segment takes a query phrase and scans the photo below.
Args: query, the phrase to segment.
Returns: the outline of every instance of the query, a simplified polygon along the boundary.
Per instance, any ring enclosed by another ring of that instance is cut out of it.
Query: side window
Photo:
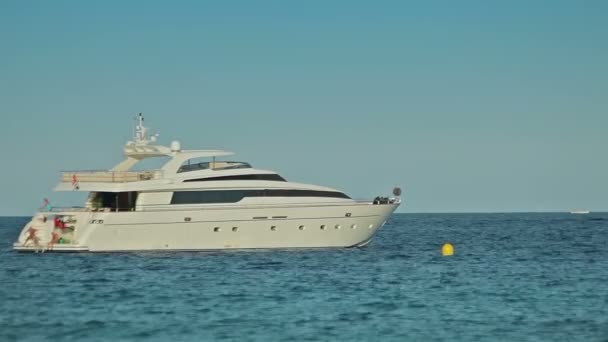
[[[249,174],[245,175],[239,175],[223,176],[202,178],[188,179],[182,182],[194,182],[213,181],[217,181],[240,180],[255,180],[274,181],[287,182],[284,178],[277,174]]]
[[[235,203],[240,201],[246,197],[318,197],[351,199],[348,196],[340,192],[308,190],[276,189],[257,189],[255,190],[222,190],[194,191],[175,191],[172,197],[171,204],[197,204],[220,203]]]
[[[236,203],[243,199],[246,195],[241,191],[178,191],[173,194],[171,204],[196,204],[219,203]]]

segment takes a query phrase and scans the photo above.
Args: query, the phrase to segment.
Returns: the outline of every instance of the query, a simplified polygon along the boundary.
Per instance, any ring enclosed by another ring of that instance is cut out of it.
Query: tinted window
[[[191,182],[212,181],[236,180],[257,180],[276,181],[280,181],[285,182],[286,180],[278,174],[250,174],[246,175],[241,175],[223,176],[203,178],[192,179],[184,180],[184,182]]]
[[[214,165],[213,169],[218,170],[236,169],[247,168],[251,168],[251,164],[244,162],[227,161],[225,162],[215,162],[217,163],[209,162],[205,162],[193,164],[182,165],[178,171],[178,173],[208,169],[212,168]]]
[[[269,197],[319,197],[338,198],[342,198],[349,199],[349,197],[343,193],[339,192],[324,191],[306,190],[300,190],[283,189],[279,190],[264,190],[264,196]]]
[[[240,201],[246,197],[315,197],[340,198],[349,199],[350,197],[340,192],[325,191],[305,190],[299,190],[283,189],[275,190],[266,189],[262,190],[220,190],[198,191],[180,191],[174,192],[171,202],[171,204],[190,204],[213,203],[235,203]]]
[[[233,203],[237,202],[241,200],[245,197],[243,192],[238,191],[181,191],[177,192],[174,192],[172,199],[171,204],[185,204],[208,203]]]

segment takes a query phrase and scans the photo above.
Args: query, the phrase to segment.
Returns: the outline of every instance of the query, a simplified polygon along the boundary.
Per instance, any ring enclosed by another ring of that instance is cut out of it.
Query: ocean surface
[[[194,253],[46,254],[19,254],[11,251],[11,245],[28,218],[0,218],[0,341],[395,341],[608,341],[608,215],[535,214],[395,214],[370,245],[360,249]],[[457,251],[453,257],[442,257],[440,250],[443,242],[451,242]]]

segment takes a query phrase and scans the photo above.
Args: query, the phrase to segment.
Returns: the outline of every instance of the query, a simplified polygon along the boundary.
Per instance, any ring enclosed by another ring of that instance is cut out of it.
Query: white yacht
[[[13,247],[16,251],[96,252],[162,250],[189,251],[237,249],[356,247],[366,245],[400,204],[401,191],[396,187],[393,198],[380,197],[367,201],[356,201],[340,191],[326,187],[289,182],[275,172],[256,169],[246,162],[222,161],[217,159],[233,154],[222,150],[182,150],[179,142],[175,141],[168,147],[156,144],[156,136],[150,136],[140,113],[135,132],[135,138],[124,146],[125,160],[108,171],[64,171],[55,191],[77,191],[90,193],[84,207],[60,208],[52,207],[46,199],[44,206],[23,229]],[[170,157],[160,170],[133,171],[134,166],[143,159]]]

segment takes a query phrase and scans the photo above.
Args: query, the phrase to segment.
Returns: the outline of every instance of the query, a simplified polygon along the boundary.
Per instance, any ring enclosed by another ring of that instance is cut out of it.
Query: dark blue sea
[[[391,341],[608,341],[608,213],[586,215],[550,214],[395,214],[368,247],[358,249],[189,253],[53,254],[19,254],[11,251],[11,245],[28,218],[0,218],[0,341]],[[451,242],[457,251],[453,257],[442,257],[440,249],[443,242]]]

